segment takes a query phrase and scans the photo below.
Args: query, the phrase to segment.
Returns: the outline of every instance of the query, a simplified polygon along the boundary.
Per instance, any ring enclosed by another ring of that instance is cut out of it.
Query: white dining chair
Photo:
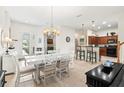
[[[69,77],[69,65],[70,59],[60,59],[62,60],[58,61],[56,67],[57,65],[57,73],[59,74],[59,78],[62,79],[62,74],[66,72],[68,75]]]
[[[40,80],[43,81],[43,85],[46,86],[46,82],[48,78],[54,77],[56,80],[56,61],[50,61],[52,62],[47,62],[43,65],[42,63],[41,67],[42,65],[42,69],[40,69],[40,72],[39,70],[40,74]],[[39,67],[40,68],[40,64]]]
[[[20,81],[21,78],[27,76],[28,75],[32,75],[32,79],[35,80],[34,73],[36,72],[35,67],[31,66],[27,66],[20,68],[19,63],[20,62],[21,62],[18,57],[14,55],[13,58],[14,56],[14,60],[16,67],[16,74],[15,72],[16,76],[15,86],[18,87],[21,82]]]

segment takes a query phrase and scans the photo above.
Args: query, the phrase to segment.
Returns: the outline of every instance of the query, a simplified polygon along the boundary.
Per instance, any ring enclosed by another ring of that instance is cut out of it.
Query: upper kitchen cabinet
[[[108,36],[107,40],[108,42],[106,43],[117,43],[118,39],[118,38],[117,34],[116,36]]]
[[[95,44],[95,46],[98,42],[97,37],[93,36],[89,36],[88,39],[89,37],[88,41],[89,39],[89,44]]]
[[[113,44],[117,43],[118,39],[118,38],[117,34],[116,36],[105,36],[99,37],[91,36],[87,37],[89,38],[89,44],[93,44],[97,45],[102,44]]]
[[[94,45],[102,44],[106,44],[107,42],[107,38],[105,37],[99,37],[93,36],[89,36],[89,44],[96,44]]]
[[[107,37],[105,36],[103,37],[96,37],[98,38],[97,41],[98,39],[98,44],[107,44]]]

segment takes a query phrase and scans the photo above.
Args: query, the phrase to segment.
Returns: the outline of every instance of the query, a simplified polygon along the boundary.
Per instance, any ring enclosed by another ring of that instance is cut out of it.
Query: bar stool
[[[94,50],[91,54],[91,60],[92,64],[93,62],[97,62],[97,52],[95,51]]]
[[[93,64],[94,61],[97,62],[97,52],[93,50],[93,46],[87,46],[87,53],[86,62],[92,62]]]
[[[76,50],[76,59],[79,59],[80,57],[80,47],[77,47]]]
[[[86,62],[90,62],[91,60],[91,53],[92,53],[90,49],[91,48],[87,46],[87,53]]]
[[[81,47],[80,52],[80,60],[83,60],[81,59],[85,60],[85,51],[84,47]]]

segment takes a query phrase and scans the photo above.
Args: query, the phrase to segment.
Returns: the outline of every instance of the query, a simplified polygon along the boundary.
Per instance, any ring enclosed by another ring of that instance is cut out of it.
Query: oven
[[[117,57],[117,46],[108,46],[107,49],[107,56],[112,57]]]

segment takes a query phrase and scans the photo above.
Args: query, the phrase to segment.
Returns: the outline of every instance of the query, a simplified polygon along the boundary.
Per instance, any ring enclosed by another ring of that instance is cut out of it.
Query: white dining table
[[[39,69],[38,65],[44,63],[45,64],[46,63],[45,59],[49,57],[49,58],[53,58],[51,59],[58,61],[56,60],[60,60],[64,57],[62,56],[67,56],[63,54],[44,54],[46,55],[42,55],[38,56],[40,55],[29,56],[25,56],[26,63],[29,65],[34,65],[36,69],[35,75],[35,79],[37,84],[40,84],[40,79],[39,78],[40,74],[39,73]]]
[[[33,65],[36,69],[35,76],[35,80],[37,84],[41,84],[40,83],[39,75],[38,64],[44,63],[45,62],[43,57],[42,56],[40,57],[39,55],[39,59],[37,56],[26,56],[25,58],[27,65]]]

